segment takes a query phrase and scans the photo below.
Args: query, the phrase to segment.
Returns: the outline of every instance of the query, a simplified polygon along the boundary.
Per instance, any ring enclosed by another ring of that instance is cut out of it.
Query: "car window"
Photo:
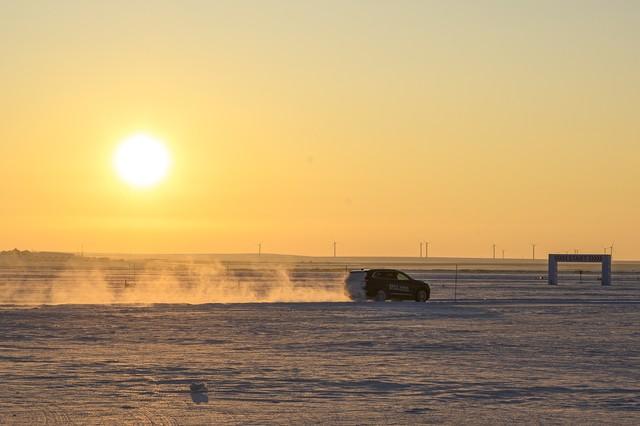
[[[372,278],[376,279],[389,280],[395,280],[396,278],[395,273],[391,271],[376,271],[372,276]]]
[[[405,274],[400,272],[399,272],[397,274],[397,280],[402,281],[407,281],[411,279]]]

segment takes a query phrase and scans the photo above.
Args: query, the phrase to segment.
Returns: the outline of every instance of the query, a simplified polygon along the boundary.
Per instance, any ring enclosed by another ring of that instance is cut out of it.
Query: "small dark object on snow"
[[[203,393],[208,392],[208,389],[205,383],[201,382],[195,382],[190,385],[190,388],[191,392],[196,393]]]

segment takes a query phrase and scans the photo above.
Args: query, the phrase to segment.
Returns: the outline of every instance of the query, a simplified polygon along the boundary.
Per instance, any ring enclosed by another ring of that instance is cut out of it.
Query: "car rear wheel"
[[[383,290],[379,290],[376,295],[375,300],[379,302],[384,302],[387,298],[386,292]]]
[[[427,294],[425,290],[419,290],[416,294],[416,301],[419,302],[426,302],[427,298]]]

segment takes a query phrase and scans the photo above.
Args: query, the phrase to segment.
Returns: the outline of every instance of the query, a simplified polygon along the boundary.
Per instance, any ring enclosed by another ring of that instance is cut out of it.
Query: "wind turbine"
[[[612,241],[610,248],[609,246],[610,250],[610,254],[613,258],[613,253],[614,245],[615,241]]]

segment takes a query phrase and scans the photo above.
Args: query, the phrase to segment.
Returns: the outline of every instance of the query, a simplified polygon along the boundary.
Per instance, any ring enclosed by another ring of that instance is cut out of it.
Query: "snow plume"
[[[87,269],[68,267],[60,271],[53,271],[48,279],[37,276],[24,279],[30,275],[26,272],[19,281],[0,278],[0,303],[17,304],[121,304],[185,303],[190,304],[215,303],[305,302],[348,301],[343,289],[344,275],[338,273],[322,279],[308,278],[291,280],[292,271],[284,267],[250,265],[238,270],[230,269],[219,263],[202,264],[188,263],[161,265],[150,263],[133,273],[129,270],[116,270],[105,267]]]

